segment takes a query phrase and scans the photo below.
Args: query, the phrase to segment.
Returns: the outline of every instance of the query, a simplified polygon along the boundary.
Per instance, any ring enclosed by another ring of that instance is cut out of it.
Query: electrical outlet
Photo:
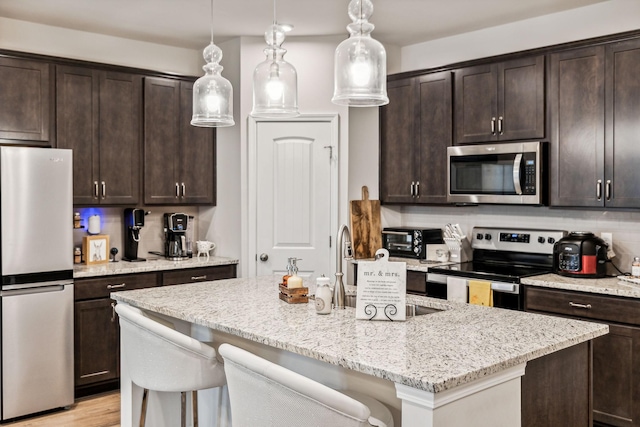
[[[601,231],[600,236],[608,245],[608,258],[612,258],[615,257],[615,253],[613,250],[613,240],[612,233],[610,232],[602,232]]]

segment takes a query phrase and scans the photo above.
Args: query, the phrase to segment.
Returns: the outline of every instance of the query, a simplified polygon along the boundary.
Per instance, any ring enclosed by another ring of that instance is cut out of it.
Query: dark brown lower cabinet
[[[75,313],[74,330],[74,376],[76,397],[119,388],[120,367],[119,334],[119,326],[116,314],[114,309],[115,303],[109,296],[111,292],[159,286],[160,282],[160,273],[145,273],[143,274],[120,275],[83,279],[75,279],[74,284]]]
[[[76,396],[82,396],[88,388],[101,385],[103,389],[117,388],[120,370],[118,357],[112,356],[119,353],[119,326],[113,308],[114,301],[108,298],[101,298],[93,300],[75,302],[75,378]]]
[[[525,310],[534,312],[575,318],[609,324],[610,333],[592,340],[593,352],[593,426],[640,427],[640,301],[635,299],[591,294],[587,293],[529,287],[525,287]],[[576,376],[568,382],[581,381]]]
[[[216,280],[234,278],[236,277],[236,264],[228,265],[175,270],[162,272],[162,285],[167,285],[180,284]]]
[[[75,363],[75,395],[79,397],[119,388],[120,368],[120,340],[118,319],[114,309],[115,301],[110,298],[111,292],[131,290],[173,284],[181,284],[200,281],[208,281],[236,277],[236,265],[222,265],[216,266],[147,273],[108,276],[75,280],[74,292],[75,304],[75,328],[74,333],[75,349],[74,353]]]
[[[565,427],[588,427],[592,426],[591,403],[591,342],[585,342],[540,358],[529,361],[521,381],[522,427],[560,426]]]

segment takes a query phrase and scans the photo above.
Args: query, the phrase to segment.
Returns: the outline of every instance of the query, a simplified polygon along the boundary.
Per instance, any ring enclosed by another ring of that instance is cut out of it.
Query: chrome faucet
[[[335,272],[336,279],[334,287],[334,293],[333,298],[334,308],[339,309],[345,309],[345,290],[342,278],[343,278],[342,265],[343,259],[348,260],[353,259],[353,254],[350,230],[344,223],[339,230],[336,241],[337,244],[336,249],[337,258],[336,259],[336,274]],[[343,240],[346,234],[346,238],[343,242]]]

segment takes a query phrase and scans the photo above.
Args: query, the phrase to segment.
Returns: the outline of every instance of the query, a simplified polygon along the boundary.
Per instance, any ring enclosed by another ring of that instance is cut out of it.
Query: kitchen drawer
[[[236,264],[229,265],[206,267],[179,270],[167,271],[162,272],[162,285],[180,284],[216,280],[232,278],[236,278]]]
[[[159,273],[143,273],[141,274],[136,274],[109,276],[104,276],[99,278],[85,279],[76,279],[74,282],[74,297],[76,301],[80,300],[109,297],[112,292],[152,287],[159,286]]]
[[[525,310],[546,312],[584,318],[625,324],[640,325],[640,301],[635,299],[609,296],[587,293],[538,288],[525,286]]]

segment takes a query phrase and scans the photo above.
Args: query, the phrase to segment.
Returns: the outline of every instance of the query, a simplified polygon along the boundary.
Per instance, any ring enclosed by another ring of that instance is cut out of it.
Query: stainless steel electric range
[[[454,277],[490,281],[493,292],[493,302],[495,307],[519,310],[523,310],[524,305],[521,278],[553,272],[553,247],[555,242],[567,234],[564,230],[546,230],[484,227],[474,227],[471,238],[472,261],[448,265],[430,267],[427,276],[427,295],[442,298],[447,298],[447,277]]]

